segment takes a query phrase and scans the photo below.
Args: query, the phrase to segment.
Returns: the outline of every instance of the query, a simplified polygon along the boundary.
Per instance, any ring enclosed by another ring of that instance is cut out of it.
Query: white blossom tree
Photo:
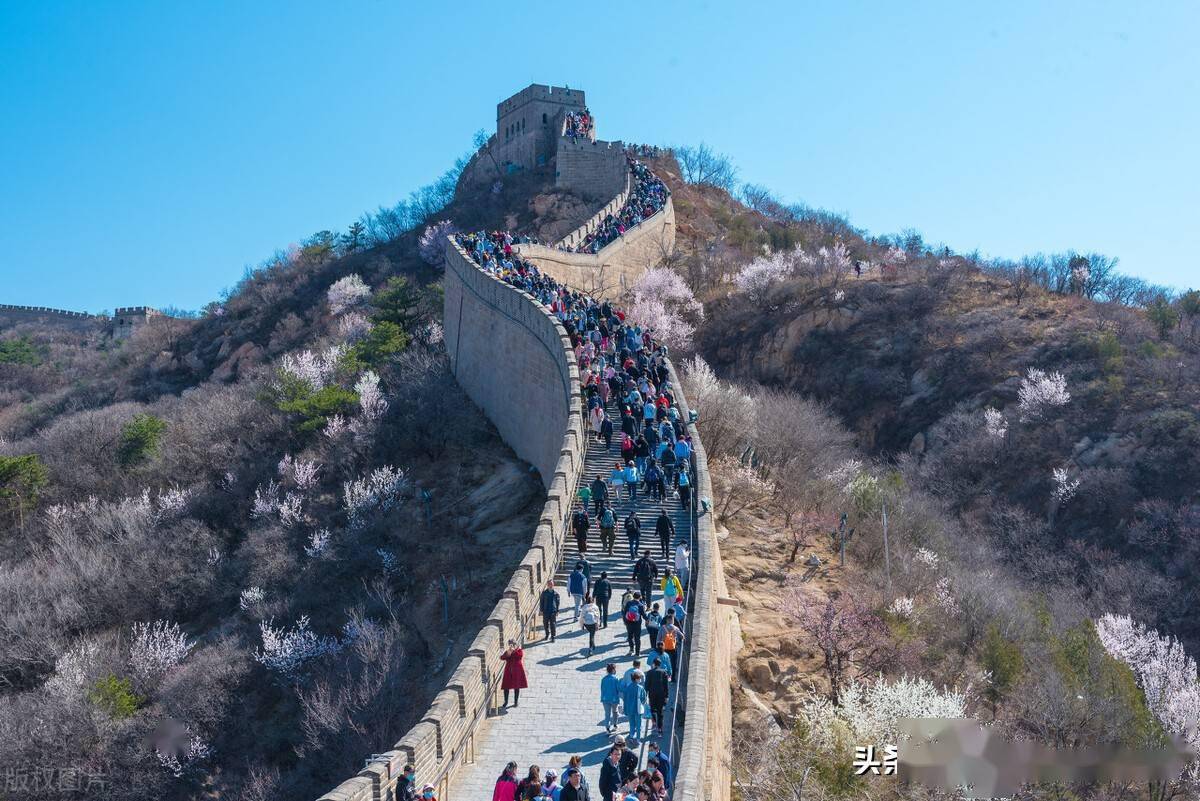
[[[364,303],[371,296],[371,291],[359,274],[350,274],[333,283],[327,291],[327,299],[331,312],[337,316]]]
[[[239,605],[242,611],[251,612],[260,606],[265,600],[265,592],[260,586],[254,585],[244,589],[240,594],[239,599]]]
[[[279,370],[283,377],[299,381],[305,384],[313,391],[318,391],[331,383],[339,363],[346,351],[344,343],[327,347],[324,351],[317,352],[307,349],[294,354],[286,354],[282,357]]]
[[[293,628],[275,628],[272,621],[264,621],[259,624],[264,646],[253,654],[256,661],[288,680],[296,679],[307,662],[325,655],[337,653],[342,646],[336,637],[320,636],[311,630],[309,616],[301,616]]]
[[[1070,400],[1071,396],[1067,388],[1065,377],[1061,373],[1055,372],[1048,374],[1036,368],[1030,368],[1022,379],[1018,389],[1018,398],[1022,419],[1033,420],[1041,418],[1052,409],[1066,405]]]
[[[179,624],[163,620],[159,620],[152,623],[134,623],[132,630],[129,661],[134,674],[144,681],[155,680],[183,661],[194,645],[181,630]]]
[[[445,259],[446,239],[458,231],[457,227],[449,220],[443,220],[426,227],[419,239],[418,247],[421,258],[428,264],[435,267],[443,266]]]
[[[771,287],[790,276],[792,272],[792,265],[787,253],[778,252],[756,258],[747,264],[735,275],[733,282],[736,288],[747,295],[755,303],[762,301]]]
[[[698,355],[684,361],[682,380],[687,397],[692,401],[691,406],[698,414],[697,426],[710,459],[725,455],[740,456],[747,446],[756,418],[756,408],[753,399],[732,383],[720,381],[707,363]]]
[[[332,538],[330,530],[326,528],[311,533],[309,543],[304,549],[307,556],[311,558],[318,558],[328,553]]]
[[[1101,643],[1109,654],[1130,668],[1145,694],[1147,705],[1168,733],[1184,737],[1194,750],[1200,751],[1200,682],[1195,659],[1188,655],[1182,643],[1173,637],[1164,636],[1124,615],[1105,614],[1096,621],[1096,631]],[[1194,778],[1199,766],[1194,760],[1190,772]]]
[[[338,318],[338,335],[348,343],[356,343],[372,331],[373,325],[366,315],[358,311],[350,311]]]
[[[1008,430],[1008,423],[1003,414],[1000,410],[989,407],[983,411],[985,431],[990,438],[997,440],[1003,440],[1007,434]]]
[[[343,492],[348,522],[351,529],[359,528],[364,524],[368,516],[376,512],[386,512],[396,507],[402,501],[402,494],[409,486],[408,477],[403,470],[385,465],[358,479],[344,483]]]
[[[1053,468],[1051,477],[1053,482],[1052,495],[1053,499],[1058,503],[1064,503],[1072,498],[1075,494],[1080,484],[1080,479],[1070,479],[1067,467]]]
[[[899,737],[898,721],[903,718],[961,718],[966,716],[966,696],[956,689],[938,689],[925,679],[904,677],[890,681],[881,679],[867,684],[851,678],[841,694],[837,706],[821,695],[813,693],[803,704],[801,717],[809,723],[814,740],[820,745],[832,748],[848,728],[851,743],[895,743]]]

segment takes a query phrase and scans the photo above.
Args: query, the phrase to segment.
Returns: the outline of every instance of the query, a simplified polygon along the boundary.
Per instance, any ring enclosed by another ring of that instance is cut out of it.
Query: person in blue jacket
[[[644,676],[639,670],[632,674],[629,684],[624,688],[624,712],[629,721],[629,739],[633,741],[640,740],[642,736],[643,722],[647,714],[649,707],[648,697],[643,682]]]
[[[617,667],[616,663],[609,663],[606,667],[606,675],[601,679],[600,688],[600,699],[604,709],[604,724],[607,732],[612,733],[618,726],[621,700],[620,680],[616,675]]]

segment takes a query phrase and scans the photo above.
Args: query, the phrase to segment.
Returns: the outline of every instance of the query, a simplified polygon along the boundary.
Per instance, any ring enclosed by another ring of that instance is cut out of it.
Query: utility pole
[[[890,552],[888,536],[888,522],[886,504],[886,499],[882,503],[882,513],[883,541],[885,549],[885,572],[888,597],[891,601],[892,591],[892,587],[890,571]]]

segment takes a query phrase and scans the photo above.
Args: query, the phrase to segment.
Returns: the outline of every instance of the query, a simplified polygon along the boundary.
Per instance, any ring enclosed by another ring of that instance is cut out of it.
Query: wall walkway
[[[588,659],[579,654],[587,638],[570,620],[570,604],[563,603],[558,642],[531,644],[525,662],[530,681],[523,705],[503,713],[499,708],[500,655],[508,638],[527,644],[535,637],[537,596],[547,579],[573,567],[577,552],[567,527],[578,484],[615,457],[598,444],[589,450],[582,414],[578,368],[565,329],[533,297],[483,272],[453,241],[448,243],[445,285],[445,340],[457,380],[518,454],[537,468],[549,493],[530,547],[478,637],[421,720],[387,752],[369,757],[365,769],[321,797],[320,801],[390,801],[405,762],[416,765],[418,782],[435,784],[440,801],[475,801],[488,798],[497,775],[509,759],[561,771],[568,755],[581,754],[594,797],[598,798],[598,768],[609,739],[600,725],[599,683],[604,662],[612,660],[624,667],[623,626],[614,607],[608,628],[597,635],[598,654]],[[659,742],[672,753],[676,776],[671,799],[726,801],[729,797],[731,615],[723,605],[724,579],[711,514],[698,514],[672,500],[667,507],[676,520],[677,535],[692,540],[692,560],[682,681],[673,687],[665,736]],[[578,254],[522,244],[519,251],[554,278],[572,286],[615,298],[674,245],[674,211],[669,197],[664,209],[595,254]],[[620,525],[614,557],[593,555],[595,576],[608,569],[618,592],[631,581],[632,565]],[[706,459],[694,425],[688,424],[694,445],[695,500],[713,497]],[[657,548],[652,526],[658,505],[644,501],[617,506],[620,519],[634,507],[643,519],[643,548]],[[686,400],[672,367],[672,381],[680,411],[688,420]]]

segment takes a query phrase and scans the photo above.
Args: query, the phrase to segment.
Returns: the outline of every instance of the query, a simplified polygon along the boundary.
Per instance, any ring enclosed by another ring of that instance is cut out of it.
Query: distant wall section
[[[627,292],[643,273],[660,262],[673,251],[675,240],[675,218],[672,201],[669,197],[662,210],[633,228],[595,254],[576,253],[538,245],[518,245],[516,249],[539,268],[559,281],[599,297],[618,299]]]

